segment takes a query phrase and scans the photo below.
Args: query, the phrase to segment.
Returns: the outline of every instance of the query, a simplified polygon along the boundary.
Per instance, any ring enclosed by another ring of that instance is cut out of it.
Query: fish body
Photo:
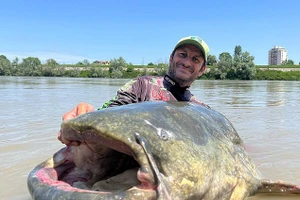
[[[185,102],[144,102],[115,107],[88,113],[62,123],[61,132],[67,140],[77,141],[80,146],[67,146],[56,153],[49,159],[39,165],[31,171],[28,177],[28,187],[33,199],[168,199],[180,200],[185,199],[245,199],[262,189],[268,188],[268,184],[263,185],[259,172],[249,155],[245,150],[243,142],[228,119],[217,111],[196,104]]]

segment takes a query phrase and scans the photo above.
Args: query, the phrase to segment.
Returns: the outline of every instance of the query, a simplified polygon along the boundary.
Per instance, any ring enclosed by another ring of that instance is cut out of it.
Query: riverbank
[[[105,65],[99,65],[92,64],[87,66],[69,65],[60,65],[54,66],[40,65],[35,67],[23,68],[18,67],[11,70],[10,73],[4,74],[0,74],[6,76],[24,76],[47,77],[67,77],[90,78],[124,78],[129,79],[144,75],[155,75],[162,76],[167,72],[168,68],[168,64],[148,65],[129,65],[125,67],[121,67],[117,69],[113,69],[109,66]],[[256,66],[256,71],[250,80],[273,80],[296,81],[300,81],[300,65],[284,66],[285,65],[277,66],[266,65],[262,66]],[[207,67],[202,77],[198,78],[203,80],[207,79],[214,80],[216,77],[209,73],[213,66],[207,66]]]

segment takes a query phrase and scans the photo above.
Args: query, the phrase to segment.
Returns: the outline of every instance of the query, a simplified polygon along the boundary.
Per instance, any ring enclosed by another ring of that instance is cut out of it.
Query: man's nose
[[[191,62],[192,62],[191,58],[187,57],[185,58],[183,63],[185,67],[190,67],[191,66]]]

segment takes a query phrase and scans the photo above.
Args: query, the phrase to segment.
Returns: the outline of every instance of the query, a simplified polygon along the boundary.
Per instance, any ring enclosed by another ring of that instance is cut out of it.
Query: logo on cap
[[[200,43],[202,43],[202,39],[198,37],[195,36],[191,36],[190,40],[191,39],[197,41]]]

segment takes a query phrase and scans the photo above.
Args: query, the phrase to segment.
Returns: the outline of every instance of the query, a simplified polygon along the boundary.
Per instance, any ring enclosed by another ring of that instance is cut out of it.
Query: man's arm
[[[117,91],[117,95],[114,98],[107,102],[103,104],[101,108],[97,109],[99,110],[110,107],[119,106],[138,102],[138,99],[134,88],[136,87],[137,79],[135,79],[128,82]]]

